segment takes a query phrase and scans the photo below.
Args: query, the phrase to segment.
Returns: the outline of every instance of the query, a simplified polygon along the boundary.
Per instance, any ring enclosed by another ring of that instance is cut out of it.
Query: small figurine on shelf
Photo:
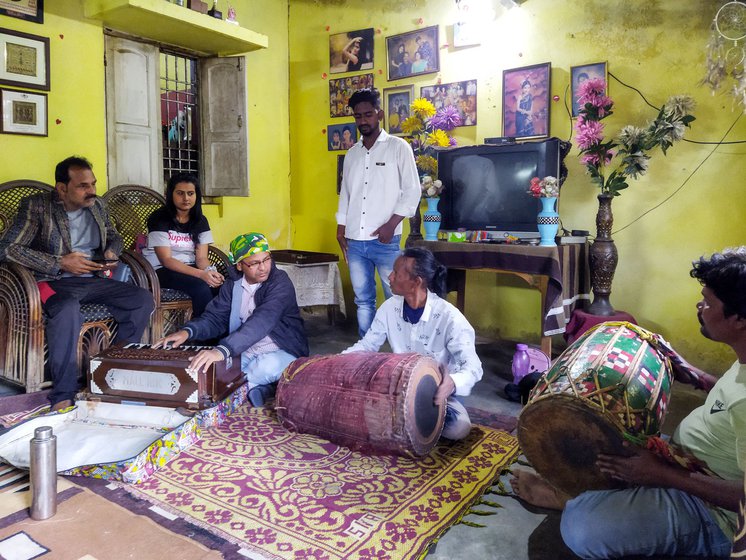
[[[236,14],[235,9],[231,6],[230,5],[227,12],[227,16],[225,21],[232,24],[238,25],[239,22],[236,19]]]
[[[222,21],[222,12],[218,10],[217,3],[218,5],[218,0],[213,0],[213,4],[212,8],[208,11],[208,15],[217,19],[221,19]]]

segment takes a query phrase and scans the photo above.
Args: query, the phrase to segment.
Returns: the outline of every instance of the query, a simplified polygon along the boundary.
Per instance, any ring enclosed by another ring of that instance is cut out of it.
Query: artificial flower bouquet
[[[559,197],[559,183],[558,179],[552,176],[548,176],[541,179],[535,177],[531,179],[529,189],[527,192],[536,198],[543,197],[545,198],[550,197]]]

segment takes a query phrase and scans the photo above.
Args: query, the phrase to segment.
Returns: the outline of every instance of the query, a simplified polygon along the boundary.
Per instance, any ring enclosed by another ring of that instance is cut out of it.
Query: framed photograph
[[[348,150],[358,141],[358,131],[354,122],[350,123],[336,124],[331,124],[327,126],[328,147],[328,151]]]
[[[47,136],[47,94],[0,89],[0,132],[5,133],[43,136]]]
[[[374,28],[369,28],[345,33],[333,34],[329,36],[330,74],[374,69]]]
[[[606,61],[588,64],[571,67],[571,114],[574,119],[579,115],[579,107],[577,99],[578,91],[578,87],[586,80],[598,78],[603,78],[607,85],[607,96],[608,94],[608,86],[607,65]]]
[[[352,116],[352,109],[348,107],[347,103],[354,92],[359,89],[374,87],[374,75],[371,73],[342,78],[334,79],[329,79],[330,99],[330,117]]]
[[[4,15],[38,23],[43,23],[43,0],[0,0],[0,15]]]
[[[38,89],[48,91],[50,87],[50,69],[49,62],[50,42],[47,38],[0,28],[0,61],[2,65],[0,69],[0,84]]]
[[[414,99],[414,85],[410,85],[391,88],[383,89],[384,115],[385,113],[384,123],[386,131],[390,134],[399,136],[403,136],[401,125],[404,120],[410,116],[410,107]]]
[[[472,126],[477,124],[477,80],[466,81],[422,87],[420,91],[420,96],[426,98],[431,101],[437,110],[447,106],[452,106],[458,111],[461,118],[461,126]]]
[[[337,156],[337,179],[336,190],[338,196],[341,191],[341,187],[343,176],[345,154],[341,154]]]
[[[537,65],[505,70],[503,72],[503,120],[502,135],[519,139],[544,138],[549,136],[550,88],[551,63],[542,63]]]
[[[386,42],[388,80],[390,81],[406,78],[412,76],[437,72],[440,70],[439,61],[438,27],[437,25],[385,38]]]

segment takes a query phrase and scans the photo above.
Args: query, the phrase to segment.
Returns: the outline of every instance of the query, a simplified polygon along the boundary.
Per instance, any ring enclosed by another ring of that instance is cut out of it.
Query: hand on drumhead
[[[448,398],[454,393],[456,389],[455,384],[453,380],[449,374],[445,374],[442,381],[437,390],[434,396],[434,404],[437,406],[445,404]]]
[[[596,463],[600,471],[611,478],[634,486],[669,486],[667,474],[676,469],[649,450],[637,447],[625,442],[624,446],[634,453],[630,456],[599,454]]]

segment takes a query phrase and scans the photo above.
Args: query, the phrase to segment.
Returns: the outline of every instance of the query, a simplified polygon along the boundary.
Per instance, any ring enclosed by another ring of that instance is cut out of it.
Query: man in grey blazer
[[[140,341],[154,307],[152,295],[148,291],[133,285],[109,279],[105,275],[118,264],[118,257],[122,250],[122,239],[113,226],[104,205],[96,195],[96,178],[87,159],[72,156],[59,163],[55,171],[55,192],[29,196],[22,200],[15,221],[0,241],[0,261],[14,262],[27,268],[33,273],[39,285],[46,325],[45,330],[48,349],[48,364],[54,385],[49,398],[54,411],[71,406],[78,388],[79,365],[77,359],[78,339],[83,320],[80,310],[81,303],[105,303],[118,324],[115,342]]]

